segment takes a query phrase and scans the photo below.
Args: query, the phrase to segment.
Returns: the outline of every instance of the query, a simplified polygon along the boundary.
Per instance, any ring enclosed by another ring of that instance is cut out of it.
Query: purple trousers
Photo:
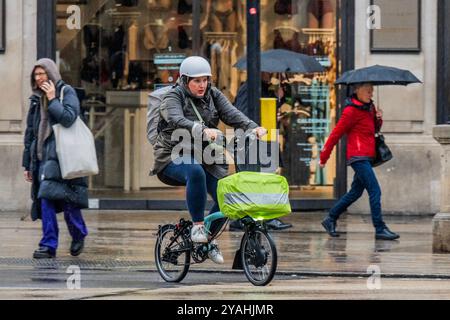
[[[54,201],[52,201],[45,199],[41,199],[43,237],[38,246],[48,247],[56,252],[58,245],[58,240],[59,232],[57,220],[57,215]],[[88,231],[81,213],[81,210],[68,203],[64,203],[64,217],[67,224],[70,235],[74,241],[79,241],[84,239],[87,235]]]

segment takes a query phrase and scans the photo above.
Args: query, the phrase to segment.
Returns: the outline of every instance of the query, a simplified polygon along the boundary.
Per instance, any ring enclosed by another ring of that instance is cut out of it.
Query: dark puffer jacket
[[[65,127],[70,127],[76,120],[80,112],[79,100],[74,89],[66,84],[62,81],[53,62],[47,59],[43,59],[38,61],[34,69],[39,66],[45,69],[49,77],[56,85],[56,98],[48,102],[48,119],[50,128],[50,132],[43,142],[42,155],[42,161],[39,161],[37,154],[37,148],[40,124],[41,120],[41,105],[44,98],[42,94],[38,91],[34,82],[32,80],[32,85],[34,94],[30,97],[30,107],[27,118],[27,128],[25,133],[23,159],[22,165],[26,170],[32,173],[33,180],[31,194],[33,202],[31,214],[32,219],[36,220],[41,218],[41,210],[40,199],[44,198],[50,200],[56,201],[57,207],[57,212],[61,212],[65,202],[73,204],[81,209],[88,207],[88,187],[86,178],[81,178],[70,180],[66,180],[62,179],[56,151],[56,141],[51,127],[55,124],[60,124]],[[60,93],[64,86],[64,96],[62,105],[59,99]]]

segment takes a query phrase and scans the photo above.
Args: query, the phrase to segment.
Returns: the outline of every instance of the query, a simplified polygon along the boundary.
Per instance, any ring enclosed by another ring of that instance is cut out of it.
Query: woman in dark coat
[[[25,180],[32,183],[31,197],[33,201],[31,215],[33,220],[42,219],[43,236],[38,248],[34,253],[33,257],[38,259],[55,257],[58,244],[58,236],[59,232],[56,216],[58,212],[63,212],[68,228],[73,240],[70,250],[71,255],[76,256],[82,252],[84,245],[84,239],[88,232],[80,210],[88,207],[87,180],[83,178],[68,180],[62,179],[56,151],[56,143],[52,128],[56,124],[60,124],[65,127],[70,127],[78,117],[80,112],[79,100],[74,89],[63,82],[56,65],[51,59],[41,59],[35,64],[31,76],[31,85],[33,93],[30,99],[30,107],[27,118],[27,126],[24,141],[23,163]],[[64,90],[62,103],[60,100],[61,90]]]

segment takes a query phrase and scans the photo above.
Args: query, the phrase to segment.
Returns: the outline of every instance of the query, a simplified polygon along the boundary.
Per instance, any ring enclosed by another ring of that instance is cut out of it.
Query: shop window
[[[91,188],[98,189],[108,188],[133,189],[164,186],[154,177],[149,177],[148,173],[153,163],[152,149],[146,140],[145,122],[146,98],[150,91],[175,83],[179,76],[179,65],[186,56],[192,55],[193,20],[192,0],[109,0],[105,1],[75,1],[81,9],[80,29],[68,29],[66,23],[67,1],[57,1],[57,58],[63,79],[73,86],[84,89],[85,93],[82,105],[89,124],[95,134],[101,174],[91,179]],[[327,68],[324,74],[271,74],[263,76],[263,95],[276,97],[280,86],[284,91],[284,96],[278,100],[280,139],[280,152],[283,164],[282,174],[289,180],[294,198],[311,198],[332,199],[336,172],[336,159],[334,155],[325,170],[321,170],[318,165],[319,152],[335,124],[336,112],[336,94],[334,84],[336,73],[336,0],[279,0],[275,1],[261,0],[261,50],[280,48],[314,56]],[[210,60],[213,71],[213,83],[234,103],[240,85],[246,80],[246,73],[232,67],[246,52],[246,20],[245,1],[237,0],[201,0],[200,30],[201,34],[201,54]]]
[[[278,49],[284,49],[315,57],[325,68],[326,72],[318,74],[274,74],[270,76],[264,75],[262,86],[263,96],[278,97],[278,108],[282,173],[288,180],[291,187],[291,198],[320,198],[333,199],[334,183],[336,175],[336,155],[334,154],[324,170],[319,167],[319,156],[324,144],[335,124],[337,104],[335,86],[337,62],[336,57],[336,1],[332,0],[280,0],[274,1],[261,1],[261,50]],[[283,93],[279,94],[281,86]]]
[[[66,26],[68,1],[57,1],[57,56],[63,79],[73,86],[84,89],[85,93],[82,105],[96,139],[97,148],[101,173],[92,179],[90,188],[114,188],[137,189],[158,185],[157,179],[149,177],[148,173],[152,165],[152,152],[146,138],[145,123],[147,96],[150,91],[175,83],[179,76],[179,66],[184,58],[192,54],[192,0],[173,1],[167,0],[111,0],[107,1],[73,1],[80,8],[81,16],[80,29],[71,29]]]

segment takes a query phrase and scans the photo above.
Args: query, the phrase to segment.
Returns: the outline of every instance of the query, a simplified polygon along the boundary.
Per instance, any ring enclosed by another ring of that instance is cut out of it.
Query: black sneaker
[[[84,240],[79,240],[81,241],[72,241],[70,249],[70,254],[73,256],[79,256],[82,252],[84,248]]]
[[[326,231],[331,237],[335,238],[340,236],[336,231],[336,221],[332,220],[331,218],[327,217],[326,219],[322,221],[322,225]]]
[[[382,230],[383,231],[377,232],[375,236],[377,240],[386,240],[390,241],[399,239],[400,237],[401,236],[391,231],[386,227]]]
[[[56,254],[56,252],[52,249],[48,247],[44,247],[42,246],[40,247],[34,251],[33,256],[34,259],[51,259],[55,258]]]
[[[292,227],[292,224],[285,223],[278,219],[273,219],[268,221],[267,220],[266,224],[270,230],[284,230]]]

